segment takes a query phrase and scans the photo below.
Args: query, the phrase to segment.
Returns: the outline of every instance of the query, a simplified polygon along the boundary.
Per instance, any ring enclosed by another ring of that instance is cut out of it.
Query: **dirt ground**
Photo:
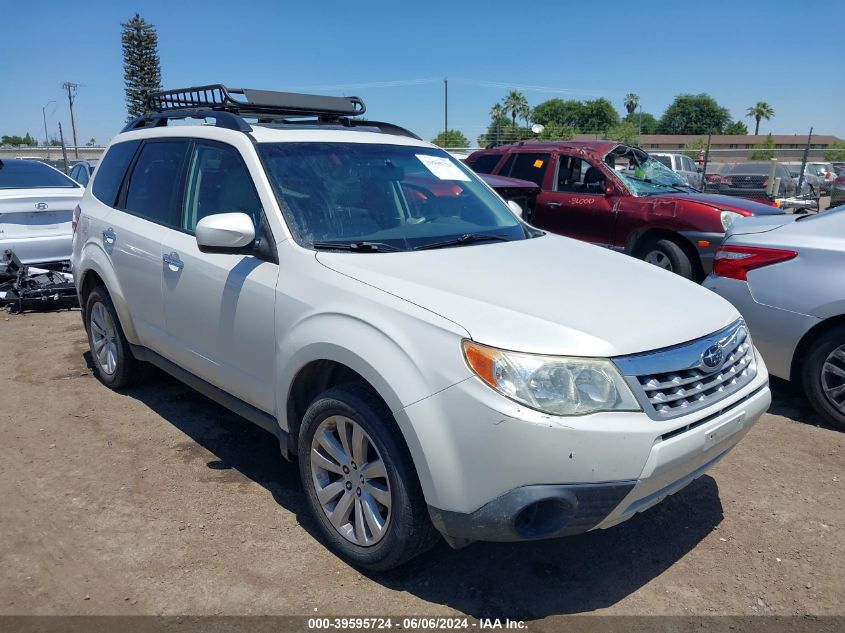
[[[523,544],[476,544],[457,552],[443,545],[398,571],[365,576],[336,558],[320,544],[305,505],[295,466],[282,460],[272,436],[162,375],[148,385],[119,394],[102,387],[86,365],[87,346],[78,311],[44,314],[0,315],[0,404],[0,614],[128,614],[465,615],[520,618],[533,622],[568,614],[844,614],[845,560],[845,435],[826,426],[800,397],[780,388],[769,412],[734,451],[705,476],[656,507],[613,529],[560,540]]]

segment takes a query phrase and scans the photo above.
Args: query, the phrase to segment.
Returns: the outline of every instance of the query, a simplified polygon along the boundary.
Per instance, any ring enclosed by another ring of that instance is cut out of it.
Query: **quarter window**
[[[478,173],[489,174],[493,173],[496,166],[500,161],[501,157],[501,154],[485,154],[477,157],[470,165],[474,171]]]
[[[117,197],[127,169],[141,141],[129,141],[112,145],[106,153],[97,171],[96,177],[92,186],[92,194],[103,203],[111,207],[115,206]]]
[[[233,147],[202,142],[197,142],[191,157],[182,216],[182,228],[193,233],[199,220],[206,216],[221,213],[239,212],[250,215],[257,230],[261,212],[261,205],[250,175],[238,151]]]
[[[179,226],[179,206],[177,201],[185,157],[189,143],[186,139],[146,142],[142,147],[131,176],[126,195],[125,210],[140,217],[169,226]]]

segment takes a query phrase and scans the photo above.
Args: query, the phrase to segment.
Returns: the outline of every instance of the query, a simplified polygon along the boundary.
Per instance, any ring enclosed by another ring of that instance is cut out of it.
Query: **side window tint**
[[[602,193],[604,189],[604,176],[600,170],[581,158],[560,155],[556,189],[560,192]]]
[[[185,140],[170,140],[144,143],[131,175],[126,196],[125,210],[140,217],[169,226],[178,226],[179,220],[178,194],[183,165],[189,142]]]
[[[478,157],[470,164],[471,168],[478,173],[489,174],[493,173],[494,169],[501,159],[501,154],[486,154]]]
[[[115,206],[116,200],[127,169],[141,141],[130,141],[112,145],[106,153],[98,169],[92,188],[93,195],[103,203],[111,207]]]
[[[257,231],[260,219],[261,205],[250,175],[239,153],[235,148],[222,145],[197,142],[190,162],[181,225],[183,229],[193,232],[199,220],[206,216],[219,213],[242,212],[250,216]]]
[[[510,176],[510,172],[513,166],[515,160],[516,154],[512,153],[508,155],[506,160],[502,166],[499,171],[499,175],[506,176]]]
[[[550,154],[528,153],[515,154],[515,160],[511,170],[510,177],[529,181],[533,182],[539,186],[543,186],[543,180],[548,167]]]

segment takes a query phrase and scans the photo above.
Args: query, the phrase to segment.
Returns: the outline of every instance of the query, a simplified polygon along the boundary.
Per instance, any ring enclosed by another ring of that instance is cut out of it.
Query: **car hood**
[[[464,328],[475,341],[501,348],[526,352],[580,356],[616,356],[663,348],[700,337],[723,328],[740,317],[736,309],[715,294],[683,278],[630,257],[564,237],[549,235],[533,239],[413,252],[375,254],[319,252],[316,257],[324,266],[439,314]]]
[[[761,233],[767,232],[793,223],[801,215],[793,215],[784,214],[777,216],[770,216],[748,217],[737,219],[732,225],[727,233],[726,238],[737,235],[743,235]]]
[[[649,196],[649,199],[662,198],[666,198],[690,200],[701,203],[710,205],[723,210],[735,210],[742,211],[756,215],[782,215],[783,211],[781,209],[745,198],[716,194],[694,193],[679,193],[676,194],[672,193]]]

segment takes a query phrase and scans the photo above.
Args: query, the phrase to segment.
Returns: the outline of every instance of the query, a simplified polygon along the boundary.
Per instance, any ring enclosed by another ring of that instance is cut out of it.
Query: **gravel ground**
[[[529,620],[535,629],[554,625],[554,618],[567,614],[844,614],[845,527],[845,435],[826,426],[800,396],[779,388],[771,409],[733,452],[706,475],[656,507],[615,528],[566,539],[526,544],[476,544],[457,552],[443,545],[398,571],[376,575],[361,574],[332,555],[318,541],[300,489],[296,467],[282,460],[273,437],[167,377],[159,376],[148,385],[119,394],[102,387],[86,365],[87,346],[78,311],[0,317],[0,347],[4,356],[0,399],[0,614],[174,614],[419,615],[463,613],[475,617],[508,617]]]

